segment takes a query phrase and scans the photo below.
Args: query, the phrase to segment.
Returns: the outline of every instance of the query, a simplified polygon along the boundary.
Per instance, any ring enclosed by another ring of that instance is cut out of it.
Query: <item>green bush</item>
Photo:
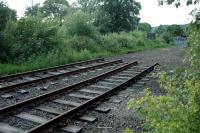
[[[189,58],[190,65],[188,68],[175,71],[173,74],[168,74],[165,72],[159,73],[159,80],[161,87],[165,89],[166,94],[162,96],[154,96],[147,90],[145,90],[143,98],[138,100],[134,99],[128,103],[128,107],[137,111],[144,120],[144,126],[149,132],[158,133],[198,133],[200,128],[200,73],[200,52],[199,54],[200,48],[200,31],[193,25],[190,32],[190,45],[188,49],[189,53]]]
[[[87,36],[92,37],[98,34],[98,33],[95,27],[93,26],[89,15],[87,15],[87,14],[80,11],[76,12],[72,14],[67,17],[65,23],[64,21],[64,26],[61,28],[65,31],[63,31],[67,37],[69,35],[72,36]]]
[[[66,18],[62,26],[57,20],[44,19],[39,17],[28,17],[22,18],[16,22],[12,21],[8,22],[5,30],[1,36],[1,38],[5,36],[6,40],[6,47],[0,47],[1,52],[0,57],[1,62],[8,62],[8,64],[0,64],[0,75],[10,74],[20,72],[63,64],[71,62],[89,59],[94,58],[120,54],[125,53],[128,51],[136,51],[159,47],[167,46],[162,44],[161,40],[149,40],[145,38],[145,33],[141,32],[132,32],[128,33],[124,32],[118,33],[112,33],[104,35],[101,35],[92,24],[88,15],[81,12],[77,12],[72,14]],[[5,48],[7,52],[2,52]],[[153,44],[154,42],[158,42],[157,44]]]
[[[25,17],[27,18],[22,18],[16,22],[11,21],[9,22],[8,23],[4,32],[5,40],[10,49],[9,56],[7,56],[8,60],[13,61],[20,61],[18,60],[23,61],[28,59],[28,58],[36,56],[47,53],[57,46],[58,44],[58,39],[56,35],[57,33],[57,29],[58,27],[53,22],[49,21],[45,21],[39,18]]]
[[[133,133],[133,131],[127,128],[127,129],[124,130],[123,133]]]
[[[97,43],[96,39],[91,38],[86,36],[75,36],[65,39],[64,45],[67,44],[66,47],[69,47],[73,49],[78,52],[80,51],[87,50],[93,53],[99,52],[101,51],[101,47]]]

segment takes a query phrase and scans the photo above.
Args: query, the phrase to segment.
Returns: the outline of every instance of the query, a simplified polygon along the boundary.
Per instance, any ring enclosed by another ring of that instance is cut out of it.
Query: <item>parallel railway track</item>
[[[30,85],[55,79],[61,77],[68,76],[79,73],[85,72],[87,71],[96,69],[107,66],[120,63],[123,61],[121,60],[115,60],[117,61],[112,61],[108,62],[98,63],[94,65],[91,65],[86,67],[82,67],[78,69],[67,71],[62,70],[64,71],[58,73],[58,69],[62,69],[64,68],[63,66],[59,67],[52,68],[43,70],[44,71],[40,70],[39,71],[40,72],[44,72],[46,73],[51,70],[57,71],[57,74],[56,72],[54,73],[51,72],[52,75],[47,75],[49,76],[42,77],[35,79],[36,78],[31,78],[31,80],[22,82],[9,85],[3,86],[5,87],[0,87],[0,93],[5,92],[12,91],[19,88]],[[75,67],[76,65],[77,64],[80,65],[80,63],[76,63],[76,64],[70,65],[65,65],[65,68],[70,66],[71,67]],[[36,71],[32,72],[29,72],[29,74],[31,73],[31,76],[35,75],[35,72],[37,73],[39,72],[37,71]],[[8,78],[4,77],[4,79],[9,79],[10,77],[10,79],[14,78],[11,76],[6,77]],[[21,76],[14,75],[14,77],[18,77],[18,78],[22,76],[23,75],[19,74]],[[94,60],[92,61],[88,61],[89,63],[94,62]],[[26,72],[23,76],[27,75],[27,73]],[[99,61],[98,59],[97,62]],[[84,63],[86,63],[85,61]]]
[[[68,64],[57,66],[49,68],[42,69],[31,71],[26,72],[22,73],[15,74],[11,75],[5,76],[0,77],[0,81],[5,80],[3,81],[11,79],[18,78],[29,75],[33,75],[37,73],[44,73],[50,71],[58,70],[60,69],[64,69],[69,67],[73,67],[75,66],[87,64],[96,62],[100,62],[104,61],[104,58],[100,58],[98,59],[90,60],[79,62]]]
[[[0,132],[24,132],[33,133],[46,132],[50,131],[55,127],[62,123],[62,121],[68,119],[72,119],[78,113],[83,112],[97,104],[106,98],[119,91],[123,89],[128,85],[136,82],[149,73],[158,65],[157,63],[151,66],[146,67],[142,69],[136,66],[139,63],[135,62],[130,63],[121,64],[115,68],[100,74],[73,84],[60,88],[58,88],[50,92],[28,99],[0,109]],[[26,124],[27,122],[31,124],[28,127]]]

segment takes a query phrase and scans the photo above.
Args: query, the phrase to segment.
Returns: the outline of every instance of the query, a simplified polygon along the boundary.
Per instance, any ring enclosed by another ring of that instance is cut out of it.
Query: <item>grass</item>
[[[164,48],[170,46],[166,44],[160,39],[152,40],[145,39],[145,35],[143,33],[139,32],[130,32],[132,33],[127,33],[102,35],[97,38],[93,38],[82,36],[77,36],[71,37],[64,39],[58,49],[52,52],[51,52],[47,55],[31,58],[27,61],[22,63],[8,64],[0,64],[0,76],[2,76],[19,73],[38,69],[61,65],[74,62],[81,61],[98,58],[99,57],[107,57],[124,54],[131,52],[131,53],[141,51],[158,48]]]

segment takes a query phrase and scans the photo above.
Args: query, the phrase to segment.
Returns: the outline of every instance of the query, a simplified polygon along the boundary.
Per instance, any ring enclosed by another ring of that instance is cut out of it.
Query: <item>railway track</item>
[[[32,97],[44,94],[48,92],[52,91],[56,89],[64,86],[73,84],[82,80],[85,79],[91,78],[91,77],[113,69],[117,66],[123,65],[123,63],[121,63],[121,60],[118,60],[114,61],[101,63],[93,66],[91,66],[80,69],[75,70],[65,73],[65,76],[63,76],[64,74],[63,73],[58,75],[53,75],[53,79],[52,81],[52,76],[47,78],[41,78],[38,82],[32,81],[26,82],[17,84],[18,87],[16,88],[12,86],[8,86],[14,91],[1,91],[0,89],[0,108],[7,106],[14,103],[22,101],[26,99],[30,99]],[[27,84],[26,86],[23,84]]]
[[[98,59],[90,60],[79,62],[68,64],[57,66],[48,68],[42,69],[31,71],[26,72],[22,73],[16,74],[5,76],[0,77],[0,81],[4,81],[12,79],[24,77],[25,76],[34,75],[38,73],[47,73],[48,71],[52,71],[62,69],[60,70],[65,69],[71,67],[77,66],[81,66],[87,64],[97,62],[103,62],[104,60],[104,58],[100,58]]]
[[[73,119],[75,115],[88,109],[92,107],[113,94],[123,89],[130,84],[136,82],[149,73],[158,65],[157,63],[151,66],[146,67],[141,69],[142,68],[135,66],[139,63],[135,62],[130,63],[116,63],[118,64],[108,71],[98,74],[90,78],[86,79],[80,81],[51,91],[41,95],[30,98],[2,108],[0,108],[0,132],[13,132],[11,133],[20,132],[37,133],[42,132],[46,132],[50,131],[62,123],[63,120],[69,119]],[[66,125],[66,127],[59,127],[59,130],[65,131],[69,130],[69,125]]]
[[[86,71],[91,69],[95,69],[99,67],[104,67],[102,66],[110,65],[115,63],[119,63],[121,61],[107,62],[103,60],[105,59],[98,59],[96,60],[90,60],[82,62],[75,63],[59,66],[49,68],[45,69],[42,69],[34,71],[28,72],[12,75],[7,76],[3,77],[0,77],[0,92],[12,91],[13,90],[19,87],[20,87],[33,84],[34,83],[42,82],[46,80],[49,80],[64,76],[68,76],[69,75],[78,73]]]

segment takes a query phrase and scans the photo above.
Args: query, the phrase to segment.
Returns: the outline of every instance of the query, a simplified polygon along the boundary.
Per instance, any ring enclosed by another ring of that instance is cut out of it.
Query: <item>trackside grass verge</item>
[[[168,47],[169,45],[165,44],[163,40],[158,38],[154,40],[150,40],[145,38],[145,33],[141,32],[131,32],[129,33],[124,33],[116,34],[116,33],[104,35],[98,35],[97,37],[77,36],[70,36],[60,41],[58,48],[54,49],[47,54],[31,57],[28,60],[24,61],[17,61],[17,63],[13,62],[15,63],[0,64],[0,76],[2,76],[38,69],[60,65],[73,62],[82,61],[90,59],[94,59],[100,57],[108,57],[123,54],[125,54],[129,52],[136,52],[141,51],[158,48]]]

